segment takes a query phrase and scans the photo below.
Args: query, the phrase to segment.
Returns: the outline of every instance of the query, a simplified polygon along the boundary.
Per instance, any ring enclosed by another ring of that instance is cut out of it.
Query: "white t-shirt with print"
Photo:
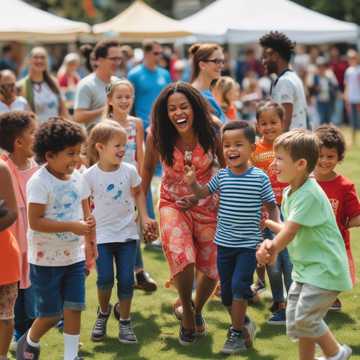
[[[276,102],[282,104],[287,103],[291,103],[293,107],[292,117],[290,125],[290,129],[300,128],[307,129],[307,106],[305,94],[302,81],[294,71],[287,71],[279,77],[272,89],[271,98]]]
[[[78,221],[83,220],[82,200],[87,199],[90,195],[90,190],[82,174],[75,170],[71,175],[69,180],[61,180],[52,175],[44,166],[37,170],[33,175],[27,184],[27,203],[41,204],[46,205],[44,217],[52,220],[61,221]],[[83,237],[70,232],[49,233],[34,231],[29,227],[28,231],[29,255],[29,263],[41,266],[67,266],[85,260],[84,243]]]
[[[130,189],[141,185],[141,179],[134,165],[122,162],[117,170],[109,172],[102,171],[97,164],[94,165],[85,171],[84,176],[87,181],[91,191],[95,207],[93,213],[96,220],[96,236],[98,244],[121,242],[125,242],[129,239],[139,239],[136,223],[135,203]]]

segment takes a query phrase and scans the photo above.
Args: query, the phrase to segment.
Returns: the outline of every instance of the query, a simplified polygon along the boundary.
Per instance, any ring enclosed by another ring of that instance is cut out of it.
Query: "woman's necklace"
[[[37,93],[41,92],[42,88],[42,85],[44,81],[33,81],[32,79],[31,83],[32,81],[32,86],[34,91],[39,92]]]

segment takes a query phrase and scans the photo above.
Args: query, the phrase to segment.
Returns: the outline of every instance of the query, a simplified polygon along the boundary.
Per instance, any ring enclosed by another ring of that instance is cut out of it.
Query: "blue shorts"
[[[97,275],[97,287],[101,290],[107,290],[112,289],[114,282],[114,263],[115,261],[117,284],[117,291],[118,299],[129,299],[133,297],[134,275],[134,269],[137,250],[137,240],[128,240],[130,241],[119,243],[111,243],[99,244],[97,245],[98,251],[98,257],[96,261]]]
[[[67,309],[81,311],[85,309],[85,261],[65,266],[38,266],[30,263],[30,277],[35,297],[35,313],[36,317],[50,317],[61,316],[64,308]]]
[[[222,301],[225,306],[230,306],[233,300],[238,300],[243,299],[247,300],[253,297],[253,293],[251,289],[251,286],[253,282],[253,277],[256,267],[256,250],[247,248],[234,248],[219,246],[218,244],[217,261],[218,270],[221,284],[221,295]]]

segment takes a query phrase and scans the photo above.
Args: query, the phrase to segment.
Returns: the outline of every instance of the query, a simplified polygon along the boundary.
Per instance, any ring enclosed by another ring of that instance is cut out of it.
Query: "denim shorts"
[[[36,317],[50,317],[61,316],[64,308],[67,309],[81,311],[85,309],[85,262],[84,261],[66,266],[38,266],[30,263],[30,276],[35,298],[35,313]]]
[[[129,299],[133,297],[134,275],[134,269],[137,250],[137,240],[128,239],[130,241],[119,243],[111,243],[99,244],[97,245],[98,251],[98,257],[96,261],[97,275],[97,287],[101,290],[107,290],[112,289],[114,282],[114,263],[115,261],[117,285],[117,291],[118,299]]]
[[[231,306],[233,299],[238,300],[243,299],[247,300],[253,297],[251,286],[253,282],[253,277],[256,267],[256,250],[247,248],[234,248],[219,246],[217,246],[218,251],[217,256],[217,262],[221,285],[221,295],[222,301],[225,306]]]

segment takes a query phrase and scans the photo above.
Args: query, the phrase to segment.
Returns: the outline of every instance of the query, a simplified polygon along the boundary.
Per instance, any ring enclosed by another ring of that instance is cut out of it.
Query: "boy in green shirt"
[[[314,179],[309,178],[309,174],[313,171],[319,156],[319,144],[315,134],[300,129],[296,129],[281,135],[274,143],[275,157],[274,164],[276,169],[278,181],[290,183],[284,191],[282,205],[282,210],[285,220],[285,224],[280,224],[267,220],[265,225],[278,235],[272,240],[265,240],[257,251],[258,262],[264,264],[270,264],[274,262],[278,253],[287,246],[293,266],[293,283],[289,291],[286,313],[287,334],[291,337],[299,339],[299,360],[313,360],[315,356],[315,343],[319,344],[325,356],[316,359],[323,360],[341,360],[348,359],[352,352],[348,346],[339,344],[323,320],[328,310],[341,291],[350,290],[352,286],[347,261],[345,247],[329,201],[326,195]]]

